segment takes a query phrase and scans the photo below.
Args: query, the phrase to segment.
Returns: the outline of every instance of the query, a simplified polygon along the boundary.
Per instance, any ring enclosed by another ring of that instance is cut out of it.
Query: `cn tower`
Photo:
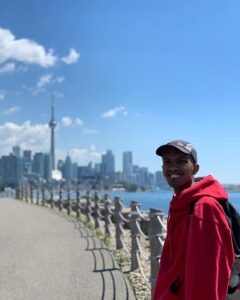
[[[49,126],[51,130],[51,139],[50,156],[51,172],[51,174],[54,169],[55,171],[55,135],[54,131],[56,126],[56,123],[54,119],[54,111],[55,107],[54,102],[54,96],[52,96],[51,116],[51,119],[49,123]]]

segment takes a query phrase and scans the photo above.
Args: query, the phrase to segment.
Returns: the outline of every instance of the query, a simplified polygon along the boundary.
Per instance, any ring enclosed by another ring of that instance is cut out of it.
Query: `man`
[[[199,165],[197,161],[197,152],[190,143],[182,140],[176,140],[168,143],[157,148],[156,154],[162,157],[163,165],[163,173],[170,187],[173,188],[174,194],[170,204],[166,238],[160,260],[160,267],[155,287],[153,300],[225,300],[229,282],[231,275],[231,270],[234,260],[234,252],[231,237],[231,232],[223,210],[218,201],[226,201],[228,196],[222,186],[210,175],[197,180],[193,177],[198,173]]]

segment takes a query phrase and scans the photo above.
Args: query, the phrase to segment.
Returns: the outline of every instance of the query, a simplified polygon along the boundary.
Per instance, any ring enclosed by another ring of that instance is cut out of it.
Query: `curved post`
[[[67,210],[67,215],[70,215],[70,208],[71,196],[71,192],[70,187],[68,184],[67,193],[67,204],[66,202],[67,206],[66,208]]]
[[[28,187],[29,186],[25,185],[25,202],[28,202]]]
[[[42,188],[42,206],[45,206],[45,189],[43,185]]]
[[[164,215],[162,211],[158,209],[156,209],[150,208],[150,215],[149,213],[150,219],[149,228],[150,250],[151,272],[151,280],[152,294],[153,292],[155,283],[159,267],[159,263],[163,245],[164,241],[163,239],[164,237],[165,230],[162,225],[161,219],[162,219]]]
[[[99,200],[99,196],[97,192],[95,192],[94,195],[94,212],[93,216],[94,216],[95,229],[99,228],[100,226],[99,220],[101,216],[100,209]]]
[[[76,192],[76,217],[79,218],[80,216],[80,210],[81,212],[80,203],[80,196],[81,198],[80,193],[80,189],[78,185]]]
[[[20,191],[20,200],[23,201],[24,199],[24,188],[23,184],[21,184]]]
[[[20,188],[21,187],[17,186],[15,192],[15,199],[20,200]]]
[[[59,211],[62,211],[63,195],[63,190],[61,186],[59,186],[59,192],[58,207]]]
[[[52,210],[53,208],[53,183],[51,183],[50,188],[50,206]]]
[[[91,196],[89,191],[87,191],[86,200],[86,206],[85,210],[87,221],[88,222],[92,222],[92,207],[91,200]]]
[[[104,219],[105,233],[110,236],[111,236],[110,224],[111,226],[112,224],[111,218],[113,213],[112,214],[111,205],[111,200],[108,195],[109,194],[105,194],[104,199]]]
[[[139,210],[140,212],[140,203],[137,201],[131,201],[131,216],[130,220],[131,236],[131,244],[132,242],[131,249],[131,269],[134,270],[138,268],[139,266],[138,261],[138,257],[140,257],[140,247],[139,249],[140,241],[140,237],[142,232],[140,230],[140,224],[141,218],[138,212]]]
[[[119,197],[115,197],[115,214],[114,214],[116,233],[115,232],[116,243],[116,247],[117,249],[121,249],[124,248],[123,239],[122,239],[124,231],[123,226],[124,222],[122,213],[123,207],[122,201]]]
[[[31,183],[30,188],[30,199],[32,205],[33,203],[33,186]]]
[[[36,204],[39,205],[39,186],[37,186],[36,191]]]

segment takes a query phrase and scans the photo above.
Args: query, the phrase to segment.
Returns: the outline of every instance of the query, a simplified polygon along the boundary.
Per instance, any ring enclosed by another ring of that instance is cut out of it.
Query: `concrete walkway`
[[[133,292],[128,283],[125,279],[111,255],[98,239],[89,230],[79,223],[56,212],[49,209],[13,200],[0,199],[0,300],[7,300],[98,300],[130,300],[135,299]]]

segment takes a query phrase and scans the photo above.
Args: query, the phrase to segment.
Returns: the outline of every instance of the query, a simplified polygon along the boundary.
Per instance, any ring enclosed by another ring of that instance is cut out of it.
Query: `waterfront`
[[[125,206],[129,206],[132,200],[133,201],[138,201],[140,202],[140,206],[142,210],[148,210],[151,208],[156,208],[160,209],[166,214],[167,214],[169,205],[170,200],[171,202],[172,192],[169,190],[156,190],[158,191],[136,192],[125,192],[121,191],[107,192],[111,199],[113,200],[116,195],[122,199]],[[229,200],[237,209],[240,213],[240,193],[232,192],[229,193]],[[104,194],[102,191],[100,194],[102,197]]]

